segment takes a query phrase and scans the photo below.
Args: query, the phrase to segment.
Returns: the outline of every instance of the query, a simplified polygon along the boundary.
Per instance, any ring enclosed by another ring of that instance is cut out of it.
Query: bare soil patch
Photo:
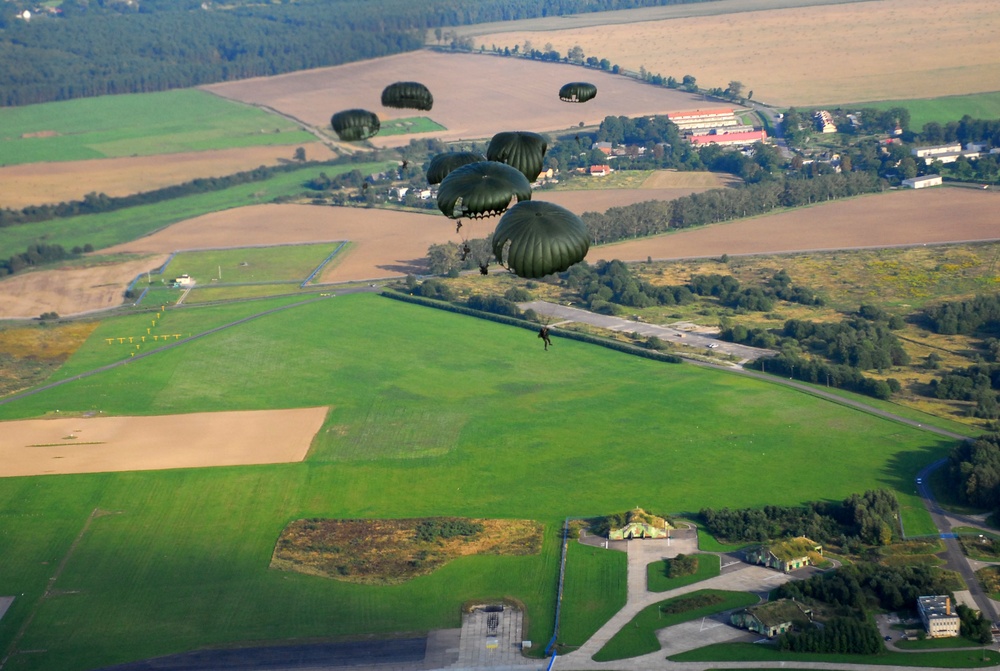
[[[23,139],[37,138],[42,138],[55,137],[59,135],[58,131],[50,130],[39,131],[20,134]]]
[[[536,554],[541,550],[543,526],[531,520],[468,519],[462,518],[416,518],[392,520],[376,519],[342,520],[320,519],[297,520],[285,527],[276,544],[270,568],[294,571],[362,584],[397,584],[432,572],[454,558],[475,554],[508,555]]]
[[[89,336],[98,325],[97,321],[78,321],[52,325],[11,328],[0,330],[0,395],[12,393],[42,381],[61,365]]]
[[[578,44],[588,56],[604,58],[634,72],[644,66],[650,72],[681,79],[687,73],[695,76],[700,86],[725,88],[730,80],[739,80],[760,100],[779,105],[821,105],[855,101],[934,97],[1000,90],[1000,52],[995,45],[1000,26],[1000,13],[976,0],[883,0],[870,2],[803,7],[559,30],[498,32],[476,38],[476,46],[514,47],[530,40],[538,49],[548,42],[563,55]]]
[[[617,259],[627,261],[692,258],[728,255],[784,253],[792,252],[955,242],[999,239],[1000,235],[996,212],[1000,202],[996,194],[966,189],[938,188],[912,191],[900,191],[823,204],[755,218],[593,248],[588,255],[588,261]]]
[[[0,304],[0,319],[32,318],[46,312],[55,312],[61,316],[83,313],[116,307],[122,304],[124,292],[130,282],[139,274],[160,266],[167,258],[166,253],[125,262],[104,264],[87,267],[70,267],[59,269],[25,272],[14,275],[0,281],[0,295],[4,296]]]
[[[295,462],[304,459],[313,437],[322,425],[327,413],[326,407],[300,409],[205,413],[150,417],[107,417],[103,416],[9,421],[0,423],[0,477],[145,470]]]
[[[39,163],[0,167],[0,205],[16,209],[32,205],[80,200],[89,192],[105,193],[110,196],[123,196],[173,185],[199,178],[217,177],[254,169],[262,165],[275,165],[282,162],[291,162],[295,148],[302,145],[309,160],[325,160],[333,157],[333,152],[320,142],[291,146],[267,146],[193,152],[153,156],[101,159],[69,162]]]
[[[545,132],[597,124],[609,115],[639,116],[702,108],[708,104],[697,95],[647,85],[627,78],[565,64],[470,54],[451,54],[421,51],[355,63],[270,77],[209,85],[203,88],[221,96],[253,104],[268,106],[316,127],[328,128],[332,114],[343,109],[359,107],[371,110],[384,120],[426,115],[448,130],[431,134],[377,136],[371,140],[376,146],[403,146],[412,139],[431,135],[446,141],[486,138],[506,129]],[[434,96],[434,108],[428,113],[381,107],[381,92],[386,84],[399,80],[402,72],[408,80],[424,81]],[[562,84],[583,78],[598,86],[598,97],[585,104],[563,103],[557,96]]]

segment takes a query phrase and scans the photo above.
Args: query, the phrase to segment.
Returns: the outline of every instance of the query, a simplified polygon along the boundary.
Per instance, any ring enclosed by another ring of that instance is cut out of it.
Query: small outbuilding
[[[811,621],[812,611],[793,599],[779,599],[779,600],[750,607],[734,612],[730,618],[731,623],[735,626],[755,632],[767,637],[772,638],[792,629],[796,626],[801,627]]]
[[[746,550],[746,562],[776,569],[786,573],[799,568],[817,563],[822,557],[822,545],[802,536],[769,545],[763,545]]]
[[[942,177],[939,175],[925,175],[927,176],[916,177],[902,180],[902,184],[904,188],[908,188],[919,189],[942,184]]]
[[[640,508],[636,508],[626,513],[625,524],[617,528],[613,526],[609,529],[608,536],[609,540],[652,539],[669,537],[669,530],[673,528],[664,518],[647,513]]]

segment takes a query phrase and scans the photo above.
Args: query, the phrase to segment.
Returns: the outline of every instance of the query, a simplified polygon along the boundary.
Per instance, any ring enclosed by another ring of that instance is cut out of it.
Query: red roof
[[[730,143],[751,142],[762,141],[768,137],[765,130],[759,131],[751,131],[711,134],[695,135],[688,136],[689,141],[694,144]]]
[[[607,173],[611,172],[611,167],[608,165],[592,165],[589,170],[591,174],[598,173]]]

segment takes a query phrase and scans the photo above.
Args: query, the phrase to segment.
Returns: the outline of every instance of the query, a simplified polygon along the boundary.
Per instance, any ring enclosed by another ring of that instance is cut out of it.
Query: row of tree
[[[959,501],[979,509],[1000,512],[1000,433],[984,434],[973,442],[963,441],[953,448],[948,459],[948,477],[949,489]]]
[[[945,303],[928,308],[924,312],[924,316],[931,329],[937,333],[948,335],[960,334],[967,335],[972,335],[979,331],[987,328],[996,329],[1000,326],[1000,293],[989,295],[978,295],[972,299]]]
[[[93,251],[92,245],[88,244],[83,248],[74,248],[72,252],[67,252],[61,245],[40,243],[30,245],[25,252],[13,255],[6,259],[0,259],[0,278],[9,275],[31,268],[71,258],[85,252]]]

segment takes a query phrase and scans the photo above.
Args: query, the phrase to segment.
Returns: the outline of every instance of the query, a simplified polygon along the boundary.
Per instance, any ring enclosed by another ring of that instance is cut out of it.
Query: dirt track
[[[327,409],[319,407],[302,409],[206,413],[150,417],[105,417],[23,420],[0,423],[0,477],[182,468],[295,462],[304,459],[313,437],[323,424]]]

